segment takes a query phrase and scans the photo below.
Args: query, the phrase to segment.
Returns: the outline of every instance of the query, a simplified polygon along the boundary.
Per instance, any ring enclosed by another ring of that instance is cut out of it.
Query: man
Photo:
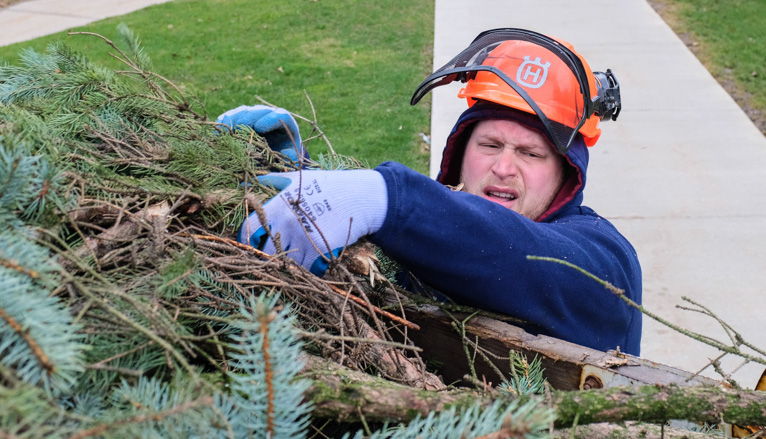
[[[600,135],[599,120],[616,118],[620,110],[619,87],[612,73],[593,72],[568,43],[522,29],[498,29],[481,33],[468,48],[426,79],[413,96],[413,104],[433,88],[459,79],[467,84],[457,96],[468,99],[469,108],[461,115],[446,142],[438,183],[395,162],[384,163],[373,170],[333,171],[307,171],[267,175],[261,180],[282,191],[264,206],[268,225],[264,228],[255,213],[248,218],[240,230],[239,240],[275,254],[274,233],[279,233],[282,251],[317,274],[323,273],[333,255],[365,235],[422,282],[459,303],[508,314],[528,322],[520,326],[530,332],[553,336],[600,350],[617,349],[636,355],[640,354],[641,314],[584,274],[560,264],[526,258],[531,255],[562,259],[624,290],[627,297],[641,303],[641,269],[634,249],[612,224],[582,204],[588,159],[588,146],[594,146]],[[242,107],[222,115],[218,120],[233,127],[244,123],[252,107]]]

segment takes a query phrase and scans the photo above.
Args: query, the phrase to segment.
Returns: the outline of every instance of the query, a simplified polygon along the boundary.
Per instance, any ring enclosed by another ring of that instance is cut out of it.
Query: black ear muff
[[[595,78],[597,83],[598,92],[595,104],[595,114],[602,120],[611,120],[616,121],[621,109],[621,99],[619,87],[619,83],[610,68],[605,72],[592,72]]]

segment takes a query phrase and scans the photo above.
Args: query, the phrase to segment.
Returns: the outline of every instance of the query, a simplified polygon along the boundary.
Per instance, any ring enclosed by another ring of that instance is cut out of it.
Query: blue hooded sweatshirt
[[[472,194],[454,191],[444,185],[457,185],[466,141],[475,123],[485,119],[513,119],[539,130],[539,122],[531,117],[500,106],[477,104],[465,111],[458,120],[447,141],[437,182],[396,162],[385,162],[375,169],[383,175],[387,185],[388,211],[383,227],[369,238],[419,280],[457,303],[506,314],[525,321],[519,326],[534,334],[543,334],[600,350],[616,349],[639,356],[642,319],[641,313],[594,280],[574,269],[555,262],[526,259],[531,255],[564,260],[625,291],[627,297],[640,305],[642,291],[641,270],[635,250],[610,222],[582,204],[588,159],[588,150],[579,134],[566,155],[569,169],[565,184],[547,211],[535,222],[505,207]]]

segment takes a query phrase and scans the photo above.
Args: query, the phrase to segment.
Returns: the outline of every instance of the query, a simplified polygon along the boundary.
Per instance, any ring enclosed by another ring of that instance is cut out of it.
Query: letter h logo
[[[536,57],[534,61],[530,61],[530,56],[524,56],[524,62],[518,67],[516,78],[517,83],[528,88],[539,88],[545,83],[551,63],[547,62],[543,63],[540,57]]]

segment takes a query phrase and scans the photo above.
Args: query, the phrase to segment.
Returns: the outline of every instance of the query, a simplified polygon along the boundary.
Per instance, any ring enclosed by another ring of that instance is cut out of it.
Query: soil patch
[[[710,72],[711,69],[705,55],[705,46],[696,39],[693,34],[686,29],[678,15],[678,8],[672,1],[664,0],[646,0],[679,37],[697,58],[707,67]],[[722,73],[713,75],[719,83],[726,90],[754,123],[759,130],[766,136],[766,111],[753,105],[750,93],[738,86],[733,79],[730,71],[724,69]]]

